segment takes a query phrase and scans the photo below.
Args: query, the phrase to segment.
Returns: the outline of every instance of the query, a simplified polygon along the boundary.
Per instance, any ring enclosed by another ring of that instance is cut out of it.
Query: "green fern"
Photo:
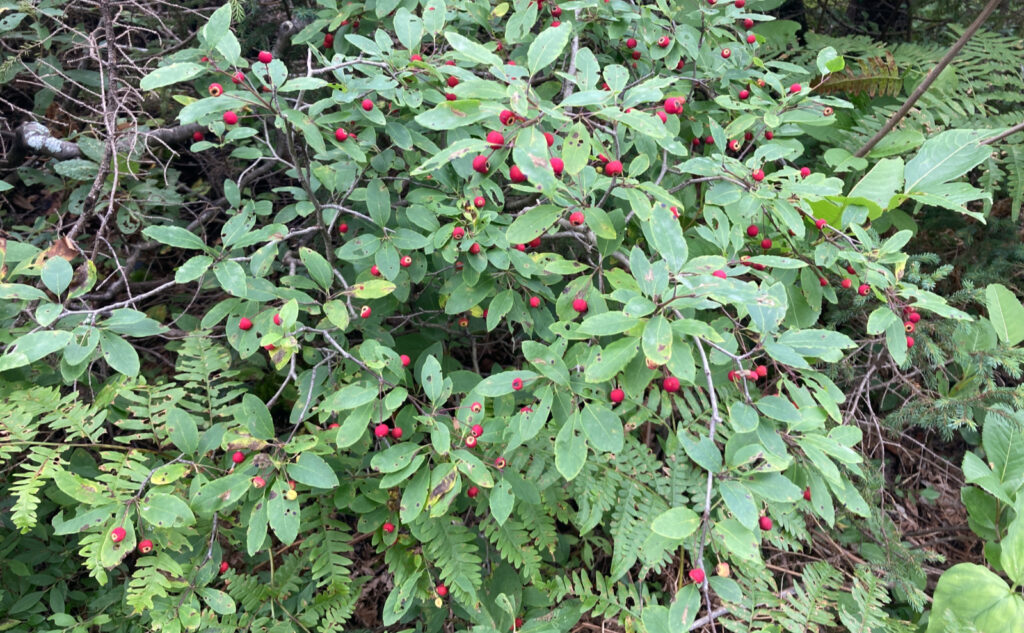
[[[476,591],[482,584],[481,565],[482,561],[474,541],[474,534],[463,524],[447,519],[429,519],[420,524],[412,525],[413,535],[423,543],[424,553],[429,561],[438,568],[438,575],[448,586],[455,597],[465,604],[472,605],[477,602]]]
[[[794,591],[782,603],[776,620],[787,631],[794,633],[806,633],[827,630],[835,624],[833,614],[837,596],[836,591],[841,587],[841,577],[838,571],[825,562],[815,562],[803,568],[802,575],[802,582],[794,585]]]

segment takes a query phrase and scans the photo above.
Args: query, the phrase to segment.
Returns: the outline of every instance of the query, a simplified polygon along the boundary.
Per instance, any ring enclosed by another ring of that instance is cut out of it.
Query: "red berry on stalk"
[[[852,286],[852,280],[848,278],[844,278],[841,282],[841,284],[842,288],[847,289],[851,288]]]
[[[374,264],[375,265],[371,265],[370,270],[371,275],[376,277],[381,275],[378,266]]]
[[[334,39],[334,35],[329,33],[324,36],[323,44],[324,48],[329,48],[333,47]]]
[[[673,376],[669,376],[664,379],[662,383],[663,389],[668,392],[674,392],[678,391],[680,387],[679,379]]]
[[[220,564],[219,569],[220,573],[222,574],[226,572],[230,569],[230,566],[228,562],[225,561]]]
[[[624,391],[620,388],[616,388],[610,391],[609,397],[612,403],[616,404],[620,403],[624,400],[625,396]]]
[[[458,78],[454,76],[449,76],[446,81],[447,85],[452,88],[456,87],[459,83],[460,83]]]
[[[239,321],[238,327],[240,330],[247,331],[249,330],[254,326],[251,320],[243,316]]]
[[[234,84],[241,84],[244,80],[244,75],[241,71],[237,71],[232,75],[231,79]]]
[[[471,428],[471,434],[475,437],[479,438],[482,434],[484,430],[482,426],[478,424],[474,424]]]
[[[561,7],[556,6],[551,9],[551,13],[553,17],[558,17],[561,15],[562,11]]]
[[[585,220],[585,216],[581,211],[577,211],[570,214],[569,219],[570,223],[577,226],[584,224]]]
[[[626,46],[627,48],[632,49],[636,48],[637,44],[637,40],[634,38],[628,38],[626,42]]]
[[[495,149],[500,148],[504,145],[505,139],[502,133],[497,131],[492,131],[487,134],[486,139],[489,144]]]
[[[529,242],[528,245],[533,248],[538,248],[541,244],[541,240],[540,235]]]
[[[126,530],[122,527],[116,527],[111,531],[110,537],[113,542],[118,543],[122,541],[126,536]]]
[[[790,89],[790,93],[792,94],[796,94],[800,92],[801,92],[802,88],[801,84],[797,83],[795,83],[791,85]]]
[[[749,96],[749,91],[745,89],[739,91],[738,95],[740,100],[746,100]]]
[[[756,35],[755,35],[751,33],[747,35],[746,40],[748,44],[752,44],[756,43]]]
[[[373,100],[367,98],[362,100],[361,106],[364,111],[371,111],[374,106]]]
[[[809,487],[806,487],[804,491],[803,492],[803,497],[806,501],[810,501],[811,499],[811,491]]]
[[[529,298],[529,303],[532,308],[539,308],[541,304],[541,300],[538,296],[533,296]]]
[[[858,294],[862,296],[868,295],[870,291],[870,286],[867,284],[861,284],[858,289]]]
[[[551,22],[551,27],[556,28],[560,26],[560,21],[556,20],[555,20]]]
[[[485,206],[486,204],[486,199],[482,196],[477,196],[474,200],[474,204],[477,208],[481,208]]]
[[[273,316],[273,323],[279,327],[282,323],[282,319],[279,313]]]
[[[470,498],[475,498],[478,494],[479,490],[477,486],[471,486],[467,491],[467,496]]]
[[[743,20],[743,25],[746,30],[748,30],[752,28],[754,24],[753,20],[749,18],[747,18]]]
[[[815,227],[820,230],[821,230],[827,225],[827,221],[824,219],[816,219],[815,222]]]
[[[464,238],[465,231],[463,227],[454,227],[452,234],[453,239],[458,240]]]
[[[499,119],[502,124],[507,125],[516,119],[515,114],[509,110],[502,110],[499,114]]]
[[[727,274],[725,271],[721,270],[716,270],[711,274],[714,276],[721,279],[725,279],[727,278]]]
[[[582,313],[588,311],[588,306],[586,300],[581,298],[578,298],[573,301],[572,306],[574,311],[578,313]]]
[[[800,169],[800,174],[802,178],[804,178],[808,177],[811,173],[811,169],[805,166]]]
[[[260,51],[258,55],[258,61],[264,64],[268,64],[274,59],[271,53],[267,51]]]
[[[472,168],[479,173],[484,174],[488,173],[489,169],[487,156],[479,155],[473,158],[472,164]]]
[[[761,248],[765,250],[769,250],[772,247],[773,243],[771,239],[769,238],[764,238],[761,242]]]
[[[827,287],[829,283],[826,277],[821,277],[820,276],[819,281],[821,287]]]
[[[664,103],[664,109],[666,113],[673,114],[679,114],[683,112],[683,103],[681,99],[674,97],[667,98]]]
[[[545,139],[546,143],[549,148],[553,146],[555,140],[553,135],[549,132],[543,132]]]
[[[564,170],[564,162],[561,158],[557,157],[552,157],[548,160],[556,176],[560,176]]]
[[[439,584],[436,588],[437,595],[442,597],[446,596],[448,592],[448,588],[443,584]]]
[[[152,541],[148,539],[144,539],[138,543],[138,549],[139,553],[144,554],[150,553],[153,549],[154,545]]]
[[[385,533],[390,534],[394,532],[396,528],[394,524],[390,522],[385,522],[382,527],[382,529]]]
[[[757,169],[752,172],[752,178],[757,182],[763,182],[765,175],[762,169]]]
[[[204,140],[204,136],[202,132],[198,131],[194,132],[193,137],[194,142],[198,142]]]
[[[759,229],[756,225],[752,224],[747,227],[746,232],[748,236],[752,237],[756,237],[759,233]]]
[[[411,362],[411,358],[407,355],[403,354],[401,355],[400,356],[400,362],[403,368],[404,367],[408,367]]]
[[[773,523],[771,518],[767,516],[761,516],[759,519],[759,525],[760,529],[765,531],[769,531],[773,528]]]
[[[401,438],[403,434],[402,428],[395,426],[397,427],[392,428],[390,433],[392,438],[396,439],[396,440]]]
[[[694,582],[700,584],[704,582],[705,578],[705,573],[702,569],[696,568],[689,571],[688,574],[689,578]]]
[[[245,454],[241,451],[237,451],[232,454],[232,459],[233,463],[238,464],[242,463],[245,459]]]
[[[512,380],[512,385],[513,390],[518,391],[523,388],[523,382],[521,378],[516,378]]]
[[[265,479],[259,476],[254,476],[251,480],[253,487],[259,489],[265,487],[266,483]]]
[[[458,98],[457,97],[454,93],[445,93],[445,97],[447,101],[454,101]]]
[[[728,59],[731,55],[731,50],[728,48],[724,48],[721,52],[721,57],[724,59]]]
[[[667,48],[671,42],[671,38],[667,36],[663,36],[657,41],[657,45],[662,48]]]
[[[921,317],[919,313],[913,312],[909,314],[908,319],[911,322],[916,324],[917,323],[921,320]]]
[[[335,131],[335,136],[338,141],[345,141],[350,135],[342,128],[337,128]]]
[[[755,372],[758,378],[762,378],[767,376],[768,371],[766,366],[762,365],[755,366]]]
[[[470,448],[474,448],[477,444],[477,438],[471,435],[465,438],[465,445]]]
[[[223,115],[223,120],[225,124],[230,125],[235,125],[238,121],[238,116],[235,112],[231,111],[226,111]]]
[[[908,348],[912,348],[914,346],[915,342],[914,338],[910,336],[906,337],[907,346]]]
[[[421,55],[417,54],[413,54],[410,59],[412,60],[410,61],[423,61],[423,59]]]
[[[607,163],[605,167],[605,173],[609,176],[617,176],[622,174],[623,168],[622,163],[617,160],[612,160]]]
[[[208,87],[208,91],[210,95],[215,97],[220,96],[223,92],[223,87],[218,83],[211,83]]]
[[[743,8],[745,5],[745,0],[735,0],[734,5],[738,8]]]
[[[412,265],[413,261],[411,256],[407,255],[400,258],[400,267],[408,267]]]
[[[767,131],[766,131],[764,135],[767,140],[772,140],[774,136],[773,132],[769,130]]]
[[[374,429],[374,433],[376,437],[381,438],[387,436],[390,432],[389,426],[385,423],[381,423],[376,425]]]
[[[514,183],[520,183],[526,181],[527,177],[521,170],[518,166],[514,165],[509,169],[509,179]]]
[[[665,111],[656,111],[656,116],[661,119],[662,122],[665,123],[667,122],[667,115]]]
[[[473,255],[479,254],[481,250],[481,246],[477,243],[473,243],[470,247],[469,249],[469,253]]]
[[[504,457],[496,458],[494,463],[496,468],[500,470],[504,469],[506,465],[506,461]]]

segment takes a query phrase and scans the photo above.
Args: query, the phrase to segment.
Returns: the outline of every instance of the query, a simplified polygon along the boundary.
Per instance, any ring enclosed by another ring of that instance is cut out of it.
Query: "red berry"
[[[846,268],[847,272],[852,275],[856,274],[855,270],[852,265],[847,264]]]
[[[746,232],[748,236],[752,237],[756,237],[759,233],[759,229],[756,225],[752,224],[747,227]]]
[[[504,457],[500,457],[496,458],[494,463],[496,468],[500,470],[504,469],[506,465],[506,461]]]
[[[242,451],[237,451],[232,454],[232,459],[233,463],[238,464],[242,463],[245,459],[245,455]]]
[[[382,527],[382,529],[385,533],[390,534],[394,532],[396,528],[394,524],[390,522],[385,522]]]
[[[541,300],[540,298],[536,296],[532,296],[529,301],[531,307],[534,308],[539,308],[541,304]]]
[[[421,55],[417,54],[412,54],[410,59],[412,60],[410,61],[423,61],[423,59]]]
[[[668,392],[674,392],[678,391],[680,387],[679,379],[673,376],[669,376],[664,379],[662,383],[663,389]]]
[[[640,51],[634,50],[631,55],[634,60],[636,60],[640,59],[642,55]]]
[[[620,388],[612,389],[609,395],[611,402],[616,404],[620,403],[624,400],[625,396],[624,391]]]
[[[745,5],[745,0],[735,0],[734,5],[738,8],[743,8]]]
[[[249,330],[254,326],[251,320],[243,316],[239,321],[238,326],[240,330],[247,331]]]
[[[472,164],[472,168],[479,173],[484,174],[488,173],[489,169],[487,156],[479,155],[473,158]]]
[[[251,481],[254,488],[260,489],[266,486],[266,480],[259,476],[254,476]]]
[[[324,36],[323,44],[324,48],[329,48],[333,47],[334,40],[334,36],[329,33]]]
[[[483,432],[483,427],[478,424],[474,424],[471,428],[471,434],[475,437],[479,438]]]
[[[477,444],[477,438],[471,435],[465,438],[465,443],[468,448],[474,448]]]
[[[523,252],[527,249],[525,244],[517,244],[515,247],[517,251]]]
[[[436,588],[437,595],[442,597],[446,596],[448,592],[448,588],[443,584],[439,584]]]
[[[226,111],[223,115],[223,120],[225,124],[230,125],[235,125],[238,121],[238,116],[235,112],[231,111]]]
[[[570,214],[569,219],[570,223],[576,226],[579,226],[585,223],[585,217],[584,213],[580,211],[577,211]]]
[[[453,239],[458,240],[464,238],[465,231],[463,227],[454,227],[452,233]]]
[[[231,79],[234,84],[241,84],[244,80],[244,75],[241,71],[237,71],[232,75]]]
[[[485,206],[486,204],[486,199],[482,196],[477,196],[474,200],[474,204],[477,208],[481,208]]]
[[[555,138],[554,137],[550,132],[543,132],[544,137],[548,147],[552,147],[554,143]]]
[[[656,111],[656,116],[661,119],[662,122],[665,123],[667,122],[667,115],[665,111]]]
[[[757,182],[763,181],[765,175],[762,169],[757,169],[752,172],[752,178]]]
[[[268,64],[274,59],[271,53],[267,51],[260,51],[258,55],[258,61],[264,64]]]
[[[700,584],[704,582],[705,578],[705,573],[702,569],[696,568],[689,571],[688,574],[689,578],[694,582]]]
[[[731,151],[736,152],[740,149],[740,144],[738,140],[733,139],[728,142],[728,149]]]
[[[763,516],[759,518],[759,525],[760,529],[765,531],[769,531],[773,528],[773,523],[771,518],[767,516]]]
[[[664,101],[664,109],[666,113],[673,114],[679,114],[683,112],[683,107],[682,102],[679,98],[671,97]]]
[[[370,270],[371,275],[376,277],[381,275],[378,266],[374,264],[375,265],[371,265]]]
[[[915,343],[915,341],[913,337],[909,336],[906,337],[907,347],[909,348],[913,347]]]
[[[731,51],[729,48],[725,48],[721,51],[721,55],[723,59],[728,59],[731,55]]]
[[[626,44],[627,48],[632,49],[636,48],[637,44],[637,40],[634,38],[628,38],[626,42]]]
[[[390,433],[392,438],[396,439],[400,439],[402,437],[403,433],[402,429],[399,427],[392,428]]]
[[[518,378],[514,378],[512,382],[512,386],[513,390],[517,391],[522,389],[523,387],[523,383],[522,379]]]
[[[754,23],[753,19],[747,18],[743,20],[743,24],[744,28],[748,30],[752,28],[754,24]]]
[[[279,313],[274,315],[273,319],[273,323],[279,327],[282,323],[282,319]]]
[[[727,274],[725,271],[721,270],[717,270],[712,273],[712,275],[721,279],[725,279],[727,278]]]
[[[413,263],[412,256],[407,255],[400,258],[400,266],[405,267],[409,267]]]
[[[502,110],[499,114],[499,120],[503,125],[507,125],[516,119],[515,114],[509,110]]]
[[[469,253],[473,255],[479,254],[481,250],[481,246],[477,243],[473,243],[470,247],[469,249]]]
[[[122,541],[126,536],[126,530],[122,527],[117,527],[112,530],[110,537],[113,542],[118,543]]]
[[[573,301],[572,305],[573,309],[578,313],[582,313],[587,311],[588,307],[586,300],[581,298],[578,298]]]
[[[218,83],[211,83],[208,87],[208,91],[210,95],[215,97],[220,96],[223,92],[223,87]]]
[[[152,551],[154,546],[152,541],[148,539],[144,539],[138,543],[138,549],[139,553],[143,554],[147,554]]]
[[[662,48],[667,48],[671,42],[671,39],[667,36],[663,36],[657,41],[657,45]]]
[[[802,88],[801,84],[797,83],[795,83],[791,85],[790,89],[790,93],[792,94],[796,94],[800,92],[801,92]]]
[[[766,131],[764,135],[767,140],[772,140],[774,135],[772,131],[768,130],[770,131]]]
[[[815,221],[815,225],[817,229],[821,230],[827,225],[827,221],[824,219],[816,219]]]
[[[811,173],[811,169],[805,166],[800,169],[800,174],[802,178],[804,178],[808,177]]]
[[[559,17],[562,13],[562,9],[558,6],[554,6],[551,10],[551,14],[555,17]]]
[[[828,280],[824,277],[820,277],[819,279],[819,283],[821,287],[825,287],[829,284]]]
[[[197,142],[204,140],[204,136],[202,132],[196,131],[193,135],[193,139],[196,143]]]
[[[400,360],[402,367],[408,367],[411,362],[411,358],[407,355],[404,354],[400,355]]]
[[[222,573],[222,574],[226,572],[230,569],[230,564],[225,561],[220,564],[219,569],[220,573]]]
[[[852,286],[852,280],[848,278],[844,278],[841,282],[841,284],[842,288],[847,289],[851,288]]]
[[[746,100],[749,96],[749,91],[745,89],[739,91],[738,95],[740,100]]]
[[[478,494],[479,490],[477,486],[471,486],[467,491],[467,496],[470,498],[475,498]]]
[[[752,44],[756,43],[756,35],[755,35],[751,33],[747,35],[746,40],[748,44]]]
[[[808,501],[812,500],[811,499],[811,491],[809,487],[806,487],[804,491],[803,492],[803,498]]]
[[[605,173],[609,176],[616,176],[621,175],[623,170],[623,166],[621,162],[617,160],[609,161],[605,167]]]
[[[913,312],[908,315],[908,320],[913,323],[918,323],[921,319],[921,317],[919,313]]]
[[[454,101],[458,98],[457,97],[454,93],[445,93],[445,97],[447,101]]]
[[[456,87],[459,83],[460,83],[458,78],[454,76],[449,76],[446,81],[447,85],[452,88]]]
[[[390,433],[390,429],[386,423],[381,423],[376,425],[374,429],[374,433],[376,437],[381,438],[385,437]]]
[[[552,157],[548,160],[556,176],[560,176],[564,170],[564,162],[561,158],[557,157]]]
[[[335,136],[338,141],[345,141],[350,135],[342,128],[337,128],[335,132]]]
[[[501,148],[504,144],[505,140],[503,134],[497,131],[492,131],[487,134],[486,139],[488,143],[490,143],[491,147],[496,149]]]
[[[526,181],[527,179],[526,175],[524,174],[518,166],[514,165],[509,169],[509,179],[514,183],[520,183]]]
[[[767,376],[768,371],[766,366],[762,365],[755,366],[755,372],[758,377],[762,378]]]
[[[479,402],[474,402],[470,407],[471,411],[474,413],[480,413],[482,410],[482,404]]]
[[[870,286],[867,284],[861,284],[858,289],[858,294],[862,296],[868,295],[870,291]]]
[[[371,111],[374,106],[373,100],[367,98],[362,100],[361,106],[364,111]]]
[[[765,250],[767,250],[771,248],[773,243],[771,239],[769,238],[764,238],[761,242],[761,248]]]

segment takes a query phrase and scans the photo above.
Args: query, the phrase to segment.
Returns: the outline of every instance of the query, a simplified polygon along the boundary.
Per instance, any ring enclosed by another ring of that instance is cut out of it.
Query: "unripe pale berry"
[[[474,448],[477,444],[477,439],[475,436],[471,435],[465,438],[465,445],[469,448]]]

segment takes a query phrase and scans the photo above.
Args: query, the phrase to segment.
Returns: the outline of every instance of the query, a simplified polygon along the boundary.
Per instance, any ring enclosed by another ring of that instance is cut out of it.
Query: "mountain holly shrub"
[[[973,202],[989,198],[964,177],[989,157],[988,130],[948,129],[869,163],[821,140],[853,103],[814,88],[846,62],[829,47],[808,67],[783,61],[788,37],[764,12],[779,2],[384,0],[362,3],[320,2],[258,43],[241,31],[232,6],[181,16],[191,35],[133,76],[127,64],[95,80],[112,91],[109,128],[79,133],[80,154],[24,170],[25,185],[44,183],[66,195],[61,222],[12,225],[0,240],[0,462],[4,466],[0,622],[9,631],[336,631],[341,629],[565,633],[575,627],[665,633],[712,625],[734,631],[914,630],[884,609],[891,595],[923,610],[923,584],[880,577],[868,562],[819,561],[789,571],[768,560],[768,553],[812,550],[811,529],[853,534],[876,512],[858,426],[844,423],[844,392],[828,375],[864,349],[899,366],[923,361],[930,347],[926,330],[908,334],[908,323],[970,317],[905,277],[911,231],[890,219],[929,206],[981,218]],[[119,94],[145,103],[143,118],[117,117]],[[838,310],[863,316],[842,332],[827,317]],[[107,8],[99,20],[114,33],[132,26]]]

